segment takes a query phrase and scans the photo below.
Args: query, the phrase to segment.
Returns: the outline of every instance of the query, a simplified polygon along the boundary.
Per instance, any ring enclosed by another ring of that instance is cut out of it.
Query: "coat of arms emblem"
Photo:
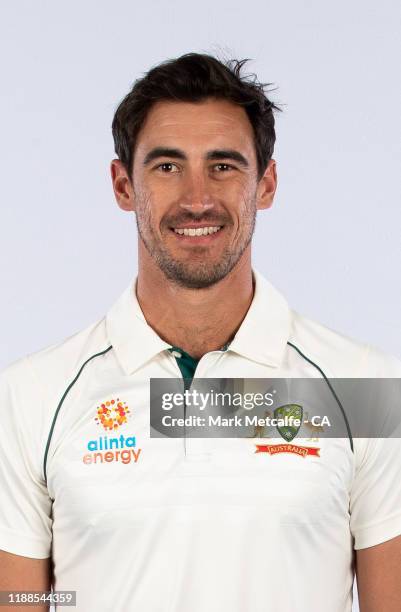
[[[288,442],[292,441],[298,433],[302,423],[303,409],[301,405],[297,404],[287,404],[276,408],[274,411],[274,417],[287,422],[283,425],[276,425],[277,429],[281,437]],[[294,420],[299,421],[299,425],[292,424]]]

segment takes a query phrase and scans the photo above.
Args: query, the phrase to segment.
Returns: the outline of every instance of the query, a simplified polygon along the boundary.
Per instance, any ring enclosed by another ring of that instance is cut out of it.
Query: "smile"
[[[195,228],[191,227],[185,228],[172,228],[175,233],[180,235],[189,236],[204,236],[214,234],[218,232],[223,226],[206,226],[204,227],[199,227]]]

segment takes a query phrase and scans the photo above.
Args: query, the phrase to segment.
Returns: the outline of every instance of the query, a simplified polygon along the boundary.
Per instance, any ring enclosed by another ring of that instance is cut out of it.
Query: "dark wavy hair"
[[[211,97],[226,100],[244,107],[253,128],[259,179],[261,178],[273,153],[276,136],[273,111],[281,110],[266,96],[266,89],[270,84],[259,83],[255,74],[243,75],[242,70],[248,59],[221,61],[210,55],[194,53],[188,53],[177,58],[168,60],[152,68],[141,78],[136,80],[131,90],[120,103],[113,118],[112,129],[116,154],[125,167],[129,176],[131,176],[135,148],[138,135],[152,105],[159,101],[199,102]]]

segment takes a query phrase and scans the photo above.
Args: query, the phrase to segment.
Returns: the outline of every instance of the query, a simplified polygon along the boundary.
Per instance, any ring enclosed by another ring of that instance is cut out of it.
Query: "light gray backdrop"
[[[400,227],[400,152],[399,9],[397,0],[338,0],[334,2],[284,0],[235,2],[231,0],[192,2],[181,0],[140,2],[16,0],[1,6],[1,202],[0,215],[1,283],[1,367],[23,355],[59,341],[101,317],[131,279],[136,271],[136,227],[132,216],[119,210],[114,202],[108,171],[113,149],[110,126],[114,109],[135,79],[156,62],[190,51],[202,51],[255,59],[250,67],[262,80],[275,83],[274,100],[285,105],[277,124],[279,188],[273,210],[259,213],[254,248],[254,263],[288,298],[293,308],[343,333],[401,356]]]

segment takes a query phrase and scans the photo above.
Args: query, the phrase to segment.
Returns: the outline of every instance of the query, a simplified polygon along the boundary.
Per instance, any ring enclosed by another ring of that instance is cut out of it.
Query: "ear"
[[[125,167],[119,159],[112,160],[110,168],[114,194],[119,207],[125,211],[135,211],[133,185]]]
[[[257,209],[267,209],[271,207],[273,202],[274,197],[277,186],[277,181],[276,164],[275,160],[271,159],[268,164],[264,173],[258,184],[257,191]]]

